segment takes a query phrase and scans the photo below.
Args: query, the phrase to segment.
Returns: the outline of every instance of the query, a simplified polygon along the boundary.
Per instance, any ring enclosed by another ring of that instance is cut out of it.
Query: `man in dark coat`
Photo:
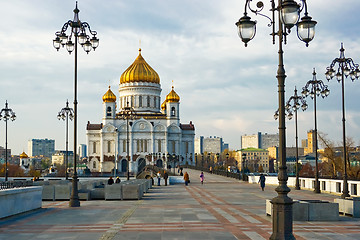
[[[163,175],[165,183],[165,186],[167,186],[168,174],[165,170],[164,172],[164,175]]]

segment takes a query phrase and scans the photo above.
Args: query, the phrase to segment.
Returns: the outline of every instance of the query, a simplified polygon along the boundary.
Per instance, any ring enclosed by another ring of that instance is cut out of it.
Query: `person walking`
[[[159,171],[157,174],[158,184],[159,187],[160,185],[161,175]]]
[[[259,182],[257,183],[261,183],[260,184],[262,191],[264,191],[265,185],[265,176],[262,174],[260,174]]]
[[[113,178],[110,176],[110,178],[108,180],[108,185],[112,185],[114,182]]]
[[[189,180],[190,182],[189,176],[190,175],[186,172],[185,171],[183,178],[185,182],[185,186],[188,186]]]
[[[167,172],[164,170],[164,175],[163,175],[165,183],[165,186],[167,186],[167,182],[168,178],[169,177]]]
[[[205,177],[204,178],[204,174],[205,173],[201,172],[200,177],[201,184],[203,184]]]

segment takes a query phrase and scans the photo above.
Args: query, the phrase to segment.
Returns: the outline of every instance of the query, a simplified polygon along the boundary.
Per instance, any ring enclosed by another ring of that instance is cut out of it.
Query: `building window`
[[[150,96],[147,96],[147,107],[150,107]]]
[[[140,140],[137,140],[137,152],[140,152]]]
[[[188,153],[189,151],[189,142],[185,142],[185,153]]]
[[[139,96],[139,107],[142,107],[142,96]]]
[[[161,140],[158,140],[158,151],[156,152],[162,152],[161,149]]]
[[[155,95],[154,100],[154,108],[157,108],[157,100]]]
[[[172,153],[175,153],[175,143],[177,142],[173,141],[172,142]]]
[[[147,152],[147,140],[144,140],[144,152]]]
[[[96,142],[93,142],[93,153],[96,153]]]
[[[123,152],[126,152],[126,140],[123,140]]]
[[[107,144],[107,152],[110,153],[111,151],[111,141],[108,141]]]
[[[111,112],[112,112],[111,107],[107,107],[107,111],[106,116],[110,117],[112,115]]]
[[[96,169],[96,161],[93,161],[93,168]]]
[[[175,115],[175,107],[172,107],[171,110],[171,116],[174,117]]]

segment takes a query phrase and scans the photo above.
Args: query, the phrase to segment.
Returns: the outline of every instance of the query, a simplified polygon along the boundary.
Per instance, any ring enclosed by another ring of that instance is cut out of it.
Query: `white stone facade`
[[[113,94],[109,88],[110,94],[103,97],[103,118],[101,124],[92,124],[88,121],[87,128],[87,138],[88,166],[91,172],[111,172],[115,169],[119,172],[127,173],[127,128],[129,135],[128,139],[129,143],[129,171],[136,174],[147,164],[157,165],[161,167],[174,166],[180,164],[194,164],[194,146],[195,128],[191,121],[189,124],[181,124],[179,111],[180,99],[174,91],[170,92],[163,104],[161,106],[161,83],[141,81],[137,80],[119,84],[118,110]],[[122,118],[120,112],[125,107],[132,107],[135,112],[132,119],[128,119],[129,125],[127,126],[127,120]],[[179,99],[167,98],[173,92]]]

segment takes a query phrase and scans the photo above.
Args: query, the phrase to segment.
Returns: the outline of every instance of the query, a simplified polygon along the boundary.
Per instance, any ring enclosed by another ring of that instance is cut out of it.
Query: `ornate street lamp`
[[[287,186],[286,155],[285,126],[285,78],[286,78],[283,60],[283,43],[286,43],[286,39],[292,26],[297,25],[297,33],[300,40],[305,42],[306,46],[314,38],[316,22],[312,20],[307,11],[307,5],[305,0],[301,0],[301,6],[293,0],[279,0],[276,7],[275,0],[271,0],[271,8],[272,16],[271,18],[261,13],[264,8],[263,2],[259,1],[256,5],[256,10],[251,7],[252,0],[246,0],[244,16],[236,23],[238,29],[238,33],[245,45],[255,36],[256,30],[256,21],[252,21],[247,15],[248,8],[252,13],[266,17],[271,21],[267,26],[272,27],[273,44],[275,44],[275,36],[279,36],[279,51],[278,49],[279,61],[277,75],[278,82],[279,104],[279,158],[280,162],[278,178],[279,180],[279,186],[275,189],[279,196],[272,199],[273,209],[272,220],[273,226],[273,232],[270,239],[294,239],[292,231],[293,227],[292,212],[292,206],[293,200],[288,195],[291,189]],[[275,29],[275,12],[278,12],[278,30]],[[305,9],[305,15],[299,22],[300,13]]]
[[[66,120],[66,147],[65,164],[65,177],[67,181],[68,179],[68,171],[67,173],[68,165],[68,119],[70,119],[72,121],[74,117],[74,113],[72,108],[69,107],[69,104],[67,99],[66,106],[67,107],[62,108],[60,112],[59,112],[57,116],[58,120]]]
[[[308,81],[302,91],[302,96],[306,98],[309,94],[314,101],[314,114],[315,128],[314,132],[315,144],[315,185],[314,193],[320,193],[319,171],[318,170],[318,152],[317,129],[317,125],[316,104],[316,97],[321,95],[322,99],[328,96],[330,92],[328,89],[328,86],[324,84],[322,80],[317,80],[316,75],[315,69],[314,67],[313,74],[313,79]]]
[[[8,181],[8,168],[7,166],[8,160],[7,137],[7,124],[8,120],[15,121],[16,117],[15,112],[13,112],[11,108],[8,108],[8,103],[6,99],[5,107],[0,112],[0,121],[1,119],[5,121],[5,127],[6,125],[5,132],[5,181]]]
[[[118,115],[119,115],[120,118],[126,120],[126,143],[127,143],[126,147],[127,157],[126,155],[127,163],[127,180],[131,179],[130,178],[130,174],[129,170],[130,162],[129,143],[129,120],[133,120],[135,117],[136,113],[134,109],[130,106],[129,107],[129,102],[127,102],[127,106],[121,109]]]
[[[298,165],[298,160],[299,156],[298,151],[298,139],[297,112],[300,107],[300,103],[301,103],[301,107],[304,112],[306,110],[308,106],[303,96],[297,94],[297,90],[295,86],[294,95],[290,97],[285,106],[286,114],[289,120],[291,120],[293,116],[292,111],[294,111],[295,115],[295,128],[296,154],[296,177],[295,190],[300,190],[299,172]],[[278,112],[277,110],[274,116],[275,120],[277,120],[278,116]]]
[[[55,33],[56,37],[53,41],[54,48],[58,51],[62,47],[66,46],[67,51],[71,54],[74,50],[75,54],[74,83],[74,172],[72,182],[72,191],[69,204],[70,207],[79,207],[80,203],[78,195],[77,174],[76,164],[77,134],[77,93],[77,52],[78,42],[82,46],[85,52],[88,53],[92,50],[91,49],[95,50],[99,44],[99,40],[96,36],[97,32],[91,30],[90,25],[86,22],[81,22],[79,18],[79,10],[77,7],[77,1],[76,6],[74,10],[74,16],[73,20],[68,20],[63,26],[61,30]],[[70,35],[65,34],[69,28]],[[91,33],[92,37],[89,35]]]
[[[328,81],[336,76],[338,82],[341,82],[342,90],[342,117],[343,139],[343,159],[344,163],[343,186],[343,192],[341,198],[345,199],[345,198],[350,196],[348,191],[347,174],[347,162],[346,143],[345,120],[345,110],[344,87],[344,79],[350,76],[352,81],[359,78],[360,74],[359,65],[354,63],[351,58],[345,58],[345,53],[344,55],[345,50],[343,47],[343,43],[341,43],[340,56],[339,58],[335,58],[327,69],[325,74]],[[338,64],[337,73],[334,68],[336,64]]]

